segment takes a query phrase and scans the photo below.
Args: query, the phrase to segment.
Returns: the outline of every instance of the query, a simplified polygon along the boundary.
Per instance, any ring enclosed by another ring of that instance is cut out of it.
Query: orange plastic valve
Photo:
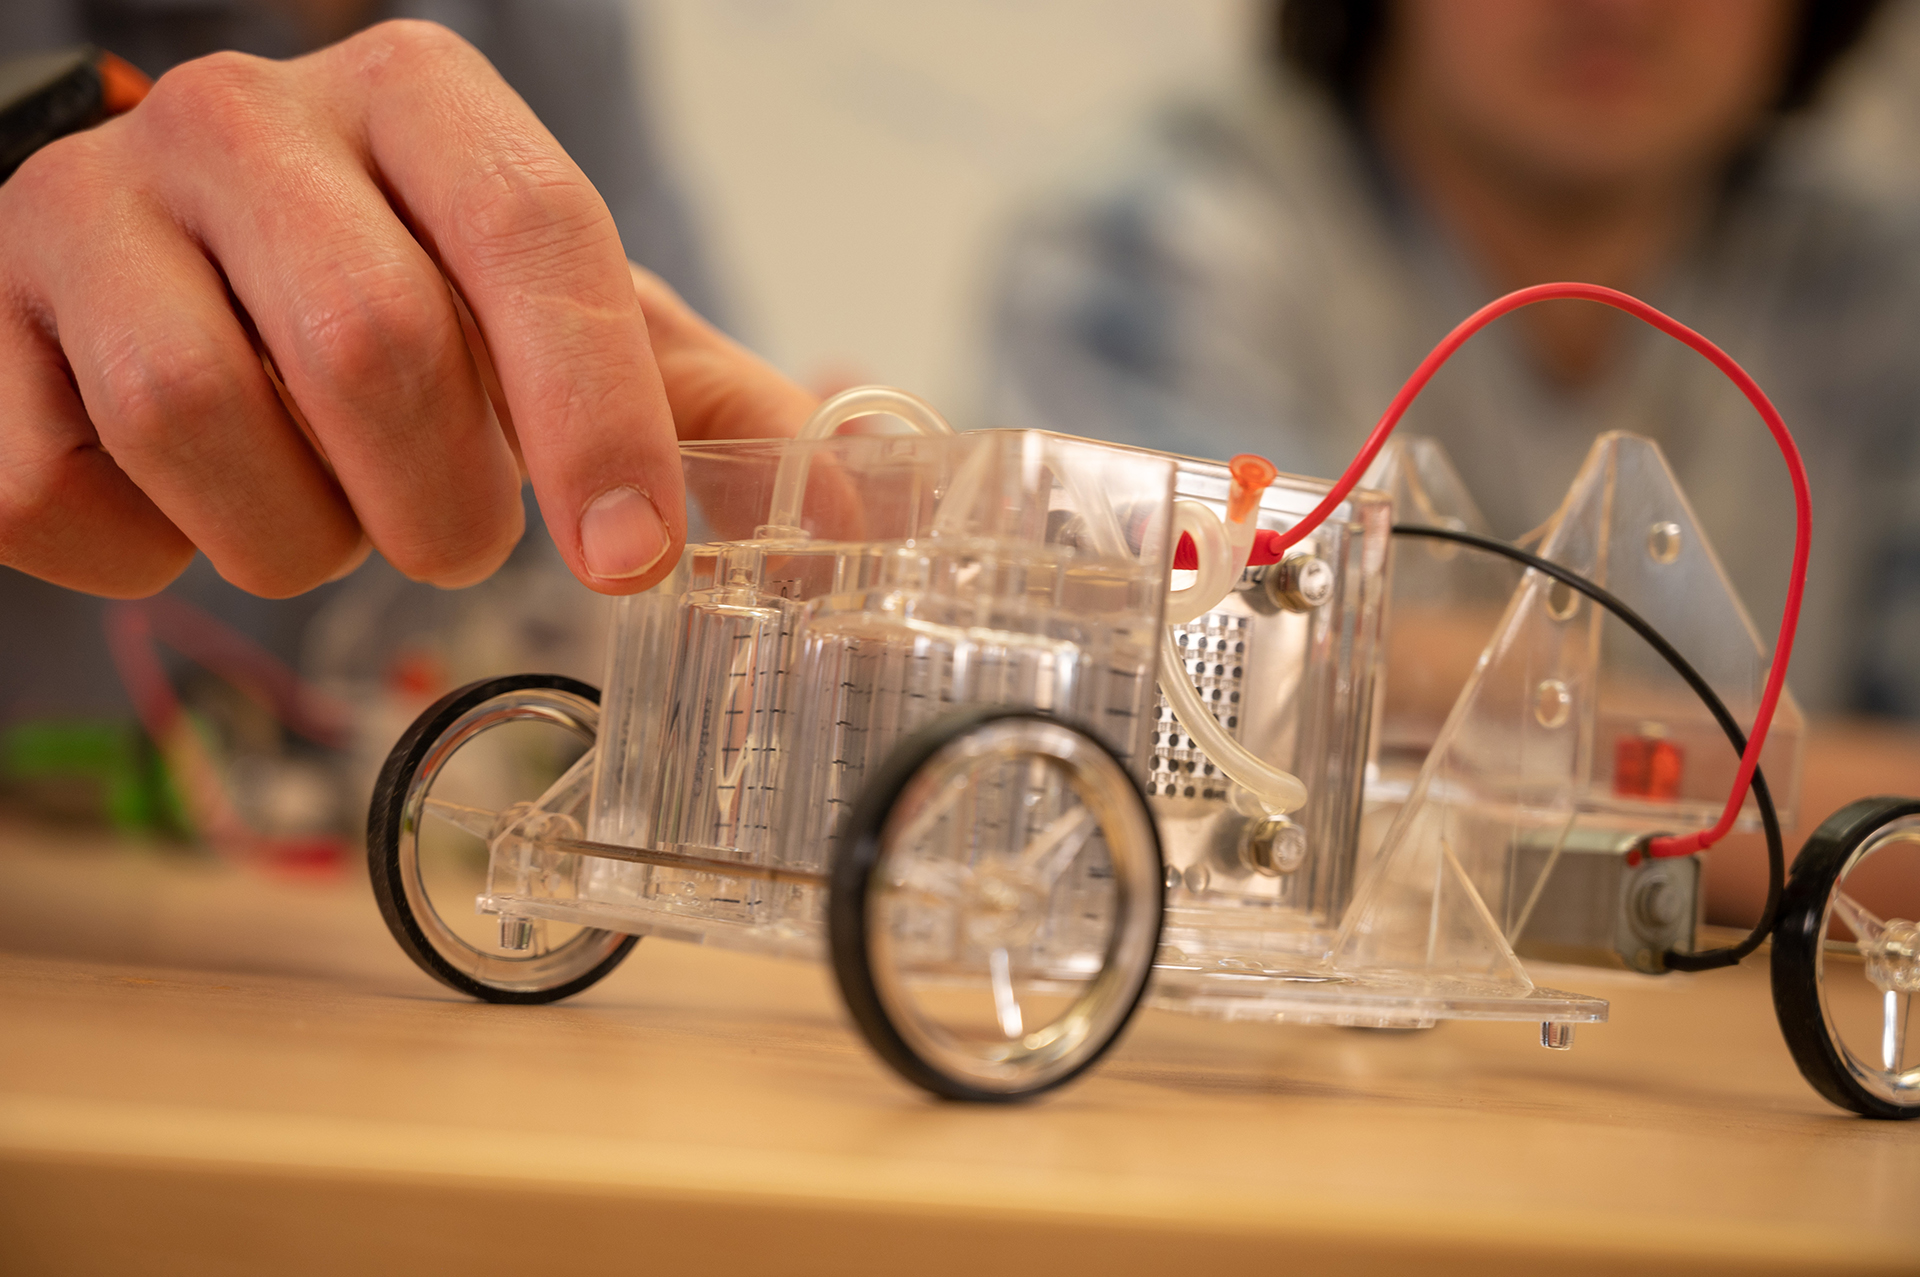
[[[1232,458],[1228,466],[1235,482],[1228,502],[1228,522],[1237,524],[1246,522],[1257,508],[1262,494],[1278,475],[1278,470],[1269,460],[1254,454],[1239,454]]]

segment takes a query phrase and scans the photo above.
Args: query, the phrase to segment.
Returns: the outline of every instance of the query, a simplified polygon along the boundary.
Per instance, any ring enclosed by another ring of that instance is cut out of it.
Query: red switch
[[[1637,735],[1621,737],[1616,744],[1613,788],[1617,795],[1655,800],[1672,800],[1678,796],[1684,765],[1684,751],[1667,737],[1664,727],[1656,723],[1642,723]]]

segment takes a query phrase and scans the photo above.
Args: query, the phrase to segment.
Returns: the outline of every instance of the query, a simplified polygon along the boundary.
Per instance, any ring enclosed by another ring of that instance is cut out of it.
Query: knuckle
[[[90,129],[55,140],[31,154],[0,187],[1,191],[28,209],[83,209],[90,206],[92,196],[109,185],[100,134]]]
[[[396,18],[375,25],[370,31],[409,55],[435,58],[472,53],[473,48],[466,40],[441,23],[423,19]]]
[[[119,142],[109,125],[56,140],[32,154],[0,187],[0,222],[16,233],[0,234],[0,258],[7,262],[9,292],[21,289],[28,279],[40,281],[34,292],[51,297],[64,271],[87,270],[102,261],[102,245],[124,245],[146,220],[149,197],[118,161]],[[13,292],[16,307],[23,303],[21,292]]]
[[[188,333],[122,338],[116,350],[101,361],[96,372],[106,400],[96,418],[116,459],[135,462],[164,455],[181,460],[195,457],[208,430],[222,418],[234,395],[236,382],[211,348],[194,340]]]
[[[278,96],[274,90],[275,65],[267,60],[225,50],[181,64],[163,74],[137,110],[138,118],[163,137],[191,136],[204,145],[208,139],[233,141],[251,134]]]
[[[360,71],[371,80],[378,81],[394,75],[414,76],[456,63],[469,61],[480,56],[471,44],[444,25],[430,20],[399,18],[379,22],[352,37],[341,47],[350,53]]]
[[[444,290],[400,267],[342,274],[315,287],[292,317],[296,364],[308,374],[350,397],[389,388],[395,373],[411,378],[442,363],[458,337],[456,318]]]
[[[528,155],[488,166],[461,191],[457,203],[463,242],[485,268],[506,268],[518,262],[537,262],[545,266],[559,258],[598,251],[612,224],[604,203],[588,182],[561,156]]]

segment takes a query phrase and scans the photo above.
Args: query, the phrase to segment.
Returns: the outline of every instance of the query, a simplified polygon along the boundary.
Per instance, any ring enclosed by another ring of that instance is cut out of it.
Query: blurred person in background
[[[1802,830],[1860,794],[1920,786],[1920,669],[1920,208],[1899,197],[1920,167],[1914,124],[1848,138],[1827,106],[1834,80],[1886,24],[1915,18],[1868,0],[1282,0],[1268,9],[1266,59],[1255,82],[1165,110],[1119,170],[1035,210],[1012,236],[996,296],[992,406],[999,425],[1039,426],[1209,457],[1256,450],[1303,474],[1338,475],[1405,377],[1458,320],[1505,291],[1555,279],[1598,282],[1644,297],[1729,350],[1776,400],[1806,457],[1815,509],[1811,567],[1789,683],[1813,716],[1850,721],[1815,733],[1808,747]],[[1745,603],[1769,636],[1783,604],[1794,529],[1790,489],[1776,450],[1745,400],[1695,353],[1620,314],[1592,304],[1561,301],[1530,307],[1475,338],[1432,382],[1400,429],[1440,440],[1499,535],[1514,538],[1549,518],[1597,434],[1623,428],[1659,442]],[[1727,921],[1756,914],[1762,879],[1714,857],[1716,909]],[[1912,39],[1877,74],[1888,92],[1920,72]]]
[[[1165,112],[1119,177],[1060,198],[1020,226],[1006,256],[996,314],[994,418],[1208,456],[1258,450],[1305,474],[1338,475],[1407,373],[1456,322],[1504,291],[1553,279],[1600,282],[1646,298],[1725,347],[1770,393],[1794,430],[1812,477],[1817,534],[1791,685],[1809,709],[1920,718],[1920,212],[1825,162],[1821,91],[1875,19],[1875,0],[1286,0],[1271,9],[1272,53],[1258,83]],[[1789,490],[1777,453],[1744,400],[1700,357],[1630,319],[1590,303],[1535,305],[1476,338],[1438,375],[1401,428],[1440,440],[1499,534],[1516,537],[1550,516],[1597,433],[1624,428],[1658,440],[1763,632],[1781,608],[1794,528]],[[1884,154],[1887,167],[1920,168],[1920,155]]]

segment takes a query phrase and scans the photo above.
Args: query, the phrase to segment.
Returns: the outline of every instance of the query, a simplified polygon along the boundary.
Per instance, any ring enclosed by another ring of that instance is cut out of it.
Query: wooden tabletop
[[[824,970],[649,940],[605,983],[568,1003],[531,1009],[459,1000],[410,967],[384,932],[364,884],[280,882],[142,851],[0,824],[0,1273],[181,1273],[673,1271],[783,1273],[1683,1272],[1708,1273],[1920,1272],[1920,1124],[1871,1123],[1830,1109],[1797,1076],[1772,1020],[1764,962],[1727,972],[1659,978],[1551,967],[1544,982],[1612,999],[1613,1022],[1581,1029],[1572,1053],[1542,1051],[1533,1025],[1452,1023],[1410,1033],[1210,1022],[1148,1011],[1089,1079],[1034,1105],[985,1109],[932,1102],[894,1078],[855,1036]]]

